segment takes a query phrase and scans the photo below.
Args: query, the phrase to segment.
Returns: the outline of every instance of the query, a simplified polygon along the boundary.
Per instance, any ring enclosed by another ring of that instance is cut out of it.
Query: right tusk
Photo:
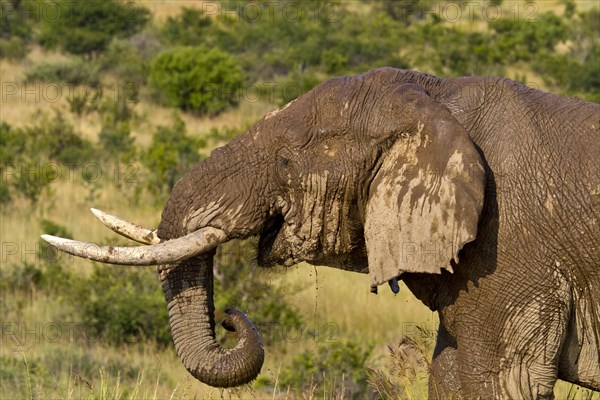
[[[90,208],[91,212],[106,226],[110,229],[119,234],[138,242],[146,244],[157,244],[161,241],[157,234],[157,230],[151,230],[104,212],[94,208]]]
[[[60,250],[76,256],[106,263],[125,265],[150,265],[169,264],[184,260],[213,249],[227,240],[227,234],[222,230],[211,227],[206,227],[179,238],[147,246],[118,247],[114,246],[101,246],[97,244],[76,241],[44,234],[41,238]]]

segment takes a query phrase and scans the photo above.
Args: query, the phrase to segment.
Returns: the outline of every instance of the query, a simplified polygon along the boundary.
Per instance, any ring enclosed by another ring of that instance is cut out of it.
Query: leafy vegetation
[[[27,55],[32,37],[32,26],[31,22],[22,16],[31,10],[33,3],[29,1],[16,1],[0,0],[0,58],[17,59],[21,59]]]
[[[130,36],[138,31],[145,25],[149,18],[149,11],[145,8],[118,0],[112,0],[85,2],[75,2],[68,0],[60,0],[54,3],[55,9],[54,19],[47,15],[43,18],[39,39],[40,43],[49,48],[59,48],[70,53],[80,55],[86,55],[90,58],[105,50],[113,37],[125,37]]]
[[[106,50],[101,56],[99,60],[102,70],[112,74],[119,81],[133,82],[136,86],[146,85],[150,61],[161,51],[161,42],[151,31],[143,31],[126,39],[113,39]]]
[[[373,345],[361,343],[333,341],[335,342],[321,344],[316,352],[306,351],[298,354],[294,357],[290,368],[284,371],[280,379],[283,386],[295,388],[300,393],[312,392],[317,393],[326,393],[332,398],[342,398],[363,399],[368,395],[367,373],[364,367],[373,349]]]
[[[160,103],[200,114],[215,115],[230,106],[238,103],[238,94],[244,80],[242,71],[233,57],[216,48],[209,48],[202,46],[196,47],[177,47],[159,54],[151,63],[148,81],[155,97]]]
[[[96,64],[90,63],[78,58],[72,58],[64,61],[52,62],[43,62],[34,66],[26,72],[25,81],[27,83],[39,82],[54,83],[66,83],[74,85],[83,85],[98,86],[100,82],[99,70]]]
[[[204,146],[204,141],[188,136],[185,124],[181,118],[174,114],[173,121],[171,126],[161,126],[157,127],[153,135],[152,142],[142,157],[142,161],[147,167],[151,174],[147,181],[148,189],[158,197],[164,201],[164,197],[169,193],[179,178],[190,169],[191,165],[200,160],[200,156],[198,152],[199,148]]]
[[[15,128],[4,122],[0,124],[0,142],[3,148],[0,154],[0,162],[2,163],[3,181],[2,201],[7,204],[13,197],[15,191],[34,204],[43,192],[52,182],[56,181],[62,165],[74,167],[82,167],[92,157],[94,150],[92,143],[80,137],[72,125],[68,123],[61,112],[56,111],[53,119],[45,115],[39,117],[37,122],[24,128]]]
[[[333,9],[329,3],[312,3],[296,14],[289,15],[290,2],[258,2],[254,15],[241,2],[227,2],[230,13],[212,18],[200,9],[183,9],[179,15],[168,18],[160,30],[162,40],[172,46],[204,46],[221,49],[237,57],[250,81],[257,82],[272,79],[296,79],[300,76],[318,76],[318,81],[328,76],[361,72],[376,66],[392,66],[425,70],[442,76],[482,74],[505,75],[507,69],[517,63],[532,63],[533,68],[543,75],[557,65],[551,54],[563,61],[571,59],[575,51],[579,53],[578,62],[567,66],[566,70],[577,70],[581,64],[589,74],[573,76],[563,73],[549,85],[559,91],[577,94],[588,99],[595,99],[592,85],[597,77],[599,58],[593,51],[598,42],[597,25],[597,8],[578,13],[576,3],[566,2],[563,16],[550,12],[538,12],[532,7],[528,13],[499,8],[503,1],[492,1],[473,11],[460,2],[452,2],[451,6],[429,0],[399,1],[383,1],[364,6],[364,13],[353,12],[342,3]],[[470,21],[482,24],[484,28],[466,32],[448,9],[466,16]],[[582,37],[587,43],[584,50],[580,44]],[[575,82],[585,80],[587,86]],[[558,48],[571,48],[566,52]]]
[[[119,89],[114,98],[104,99],[99,103],[98,110],[102,123],[102,127],[98,136],[99,145],[105,150],[108,156],[118,160],[127,160],[132,158],[135,153],[134,143],[134,139],[131,135],[130,125],[130,121],[134,116],[133,106],[138,102],[138,96],[137,87],[133,82]]]
[[[3,322],[0,355],[0,393],[6,398],[182,398],[211,396],[187,375],[172,347],[164,299],[154,271],[97,265],[86,269],[83,262],[58,253],[37,239],[40,232],[99,241],[113,241],[101,227],[89,226],[85,208],[98,202],[117,214],[124,210],[140,220],[156,218],[175,182],[214,147],[234,138],[270,108],[287,103],[329,77],[363,72],[378,65],[409,68],[444,76],[483,74],[506,76],[551,91],[600,102],[600,15],[598,8],[567,0],[551,9],[519,8],[500,0],[481,1],[493,11],[498,8],[504,11],[491,19],[478,7],[469,15],[464,1],[452,2],[464,8],[462,18],[454,20],[444,1],[420,0],[365,2],[219,2],[217,8],[188,6],[153,19],[145,7],[115,0],[99,2],[0,0],[0,51],[3,85],[7,74],[28,90],[65,89],[56,103],[42,97],[8,100],[0,122],[1,206],[3,243],[0,273],[0,313]],[[326,286],[315,272],[296,279],[295,272],[263,271],[256,267],[252,252],[255,242],[228,242],[215,257],[215,300],[217,313],[230,305],[249,313],[261,331],[269,358],[249,397],[304,398],[423,398],[432,343],[407,340],[386,350],[385,344],[398,340],[399,325],[432,318],[409,293],[399,298],[359,300],[355,288],[365,283],[350,274],[320,271],[331,284],[326,295],[313,294],[310,288]],[[234,344],[236,335],[217,329],[218,340],[226,346]],[[558,388],[556,396],[574,398],[571,385]],[[63,335],[57,342],[50,335],[59,320]],[[369,302],[369,313],[354,314],[354,309]],[[48,13],[51,6],[65,11],[58,19]],[[173,7],[165,1],[151,8]]]

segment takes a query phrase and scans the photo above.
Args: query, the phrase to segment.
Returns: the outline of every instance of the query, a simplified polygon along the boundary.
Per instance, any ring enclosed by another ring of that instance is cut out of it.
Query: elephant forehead
[[[266,120],[268,120],[277,115],[282,111],[286,109],[296,102],[297,100],[298,99],[294,99],[286,104],[282,107],[278,108],[267,113],[264,118]]]

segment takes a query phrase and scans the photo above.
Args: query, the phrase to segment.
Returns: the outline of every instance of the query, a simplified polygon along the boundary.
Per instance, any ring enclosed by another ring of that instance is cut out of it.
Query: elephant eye
[[[281,154],[277,156],[276,167],[276,171],[278,178],[283,183],[287,183],[292,179],[293,171],[293,163],[289,158]]]
[[[281,167],[286,168],[289,164],[289,159],[286,157],[280,155],[278,158],[278,163]]]

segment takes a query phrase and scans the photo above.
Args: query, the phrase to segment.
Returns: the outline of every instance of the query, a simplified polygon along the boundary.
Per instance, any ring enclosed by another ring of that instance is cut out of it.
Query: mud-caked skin
[[[406,70],[382,68],[357,76],[332,79],[259,121],[256,125],[200,163],[177,183],[163,213],[157,236],[164,240],[177,238],[206,226],[223,230],[229,239],[259,235],[258,261],[262,266],[291,265],[304,261],[368,274],[373,288],[395,278],[403,280],[418,299],[439,313],[441,321],[430,380],[430,398],[551,398],[557,378],[600,391],[600,106],[575,99],[543,93],[504,79],[481,77],[442,79]],[[174,341],[186,367],[197,377],[216,386],[229,386],[250,380],[259,372],[263,357],[261,341],[245,317],[234,313],[227,325],[236,325],[241,339],[236,348],[224,351],[214,344],[211,254],[159,269],[171,313]]]

